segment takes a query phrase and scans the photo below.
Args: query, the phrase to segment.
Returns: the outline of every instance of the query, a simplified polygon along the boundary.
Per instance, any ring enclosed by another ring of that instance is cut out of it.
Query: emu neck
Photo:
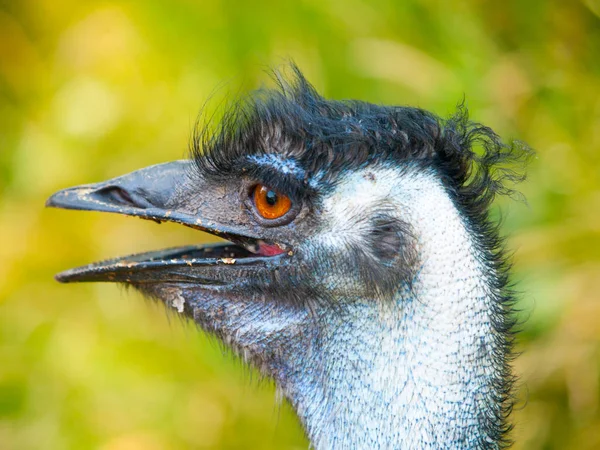
[[[491,287],[495,275],[484,262],[483,254],[454,205],[440,186],[418,177],[393,191],[400,197],[417,235],[420,267],[412,289],[400,289],[391,303],[373,299],[344,299],[342,307],[321,318],[327,324],[324,329],[290,360],[290,375],[282,386],[304,425],[314,448],[402,448],[437,449],[498,448],[501,425],[502,374],[505,367],[503,344],[506,338],[493,327],[498,320],[498,302]]]

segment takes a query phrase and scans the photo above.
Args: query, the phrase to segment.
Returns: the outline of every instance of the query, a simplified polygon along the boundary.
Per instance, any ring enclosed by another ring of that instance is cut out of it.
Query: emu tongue
[[[285,252],[286,250],[278,245],[274,244],[268,244],[261,240],[258,245],[258,249],[257,254],[264,256],[273,256],[281,254]]]

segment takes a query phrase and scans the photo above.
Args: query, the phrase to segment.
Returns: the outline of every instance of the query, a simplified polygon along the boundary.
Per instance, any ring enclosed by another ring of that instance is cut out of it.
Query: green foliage
[[[60,270],[104,257],[206,240],[195,231],[120,217],[44,210],[44,198],[61,187],[104,179],[147,165],[184,156],[196,117],[203,102],[213,95],[209,110],[226,94],[255,87],[267,79],[263,69],[293,59],[322,93],[333,98],[357,98],[379,103],[419,105],[446,117],[464,97],[474,119],[491,126],[502,136],[524,140],[538,151],[523,189],[530,206],[505,201],[505,229],[516,252],[515,280],[523,294],[520,306],[524,322],[516,368],[522,379],[514,433],[518,449],[600,449],[600,81],[600,5],[596,0],[483,2],[479,0],[448,2],[338,0],[293,2],[173,1],[118,1],[27,0],[0,5],[0,447],[8,449],[52,449],[307,448],[302,432],[289,408],[276,403],[273,387],[224,353],[220,346],[136,294],[110,285],[59,286],[51,277]]]

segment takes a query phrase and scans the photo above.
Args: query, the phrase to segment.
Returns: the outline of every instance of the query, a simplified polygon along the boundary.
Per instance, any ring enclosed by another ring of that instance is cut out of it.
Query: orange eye
[[[285,215],[291,209],[291,200],[286,196],[279,194],[263,185],[257,185],[254,189],[253,196],[255,205],[258,212],[263,218],[271,220],[279,218]]]

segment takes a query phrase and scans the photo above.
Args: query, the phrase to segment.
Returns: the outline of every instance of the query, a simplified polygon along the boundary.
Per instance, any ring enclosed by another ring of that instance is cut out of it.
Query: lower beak
[[[199,285],[215,285],[220,286],[238,284],[242,271],[245,277],[276,267],[285,256],[281,255],[270,257],[250,256],[251,254],[239,246],[226,245],[188,246],[141,253],[107,260],[67,270],[56,275],[57,281],[65,283],[100,281],[133,283],[137,284],[174,282],[181,283],[191,283]]]

